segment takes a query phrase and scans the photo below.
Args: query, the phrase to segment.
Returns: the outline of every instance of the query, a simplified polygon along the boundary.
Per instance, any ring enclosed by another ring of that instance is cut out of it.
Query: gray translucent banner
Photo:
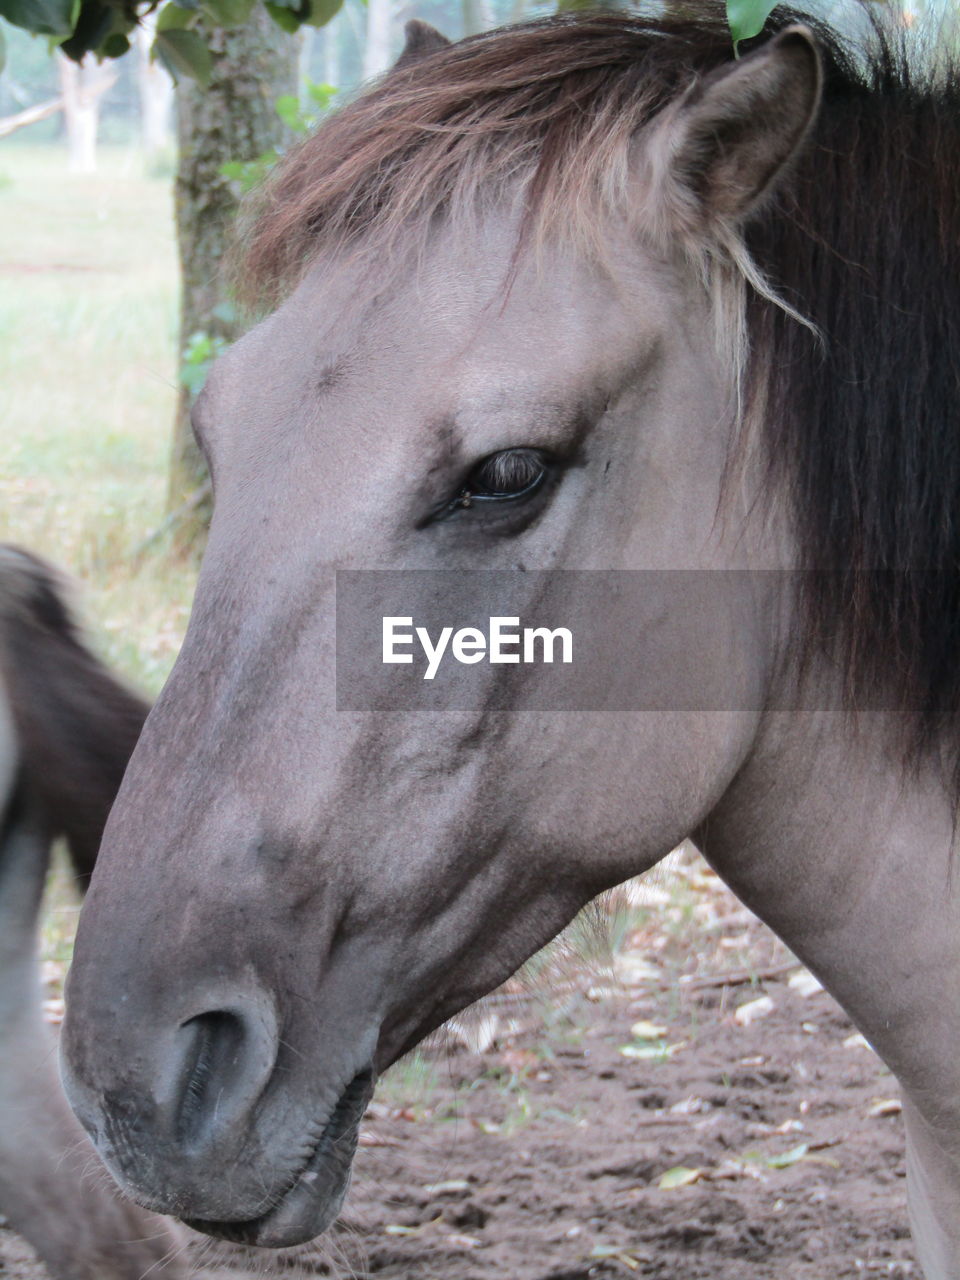
[[[792,571],[563,571],[354,570],[337,573],[337,707],[341,710],[437,710],[461,708],[610,711],[733,711],[764,706],[770,709],[808,709],[839,706],[839,680],[829,678],[830,665],[817,662],[817,678],[800,685],[781,670],[803,575]],[[883,695],[858,700],[859,709],[884,709]]]

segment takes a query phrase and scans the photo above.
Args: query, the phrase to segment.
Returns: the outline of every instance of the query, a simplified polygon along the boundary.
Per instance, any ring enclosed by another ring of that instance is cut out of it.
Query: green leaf
[[[803,1143],[782,1154],[766,1157],[764,1162],[769,1168],[776,1169],[786,1168],[804,1159],[808,1152],[808,1144]]]
[[[104,43],[114,31],[115,9],[102,0],[84,0],[84,3],[75,4],[72,17],[75,24],[71,35],[60,42],[59,47],[61,53],[78,62],[89,52],[96,52],[100,57]]]
[[[157,31],[154,47],[157,55],[174,78],[182,74],[194,79],[204,88],[208,86],[212,70],[212,55],[201,37],[195,31],[180,29]]]
[[[100,51],[104,57],[115,59],[123,56],[130,50],[130,43],[128,38],[124,35],[120,33],[114,33],[105,40]]]
[[[328,107],[338,91],[335,86],[324,83],[307,82],[306,89],[308,95],[314,104],[323,111]]]
[[[657,1184],[660,1189],[676,1189],[692,1185],[701,1179],[702,1170],[698,1168],[690,1168],[682,1166],[678,1166],[668,1170],[662,1174]]]
[[[203,388],[211,366],[217,357],[226,350],[228,343],[222,337],[212,335],[205,331],[198,331],[189,336],[183,351],[180,372],[180,380],[194,398],[198,395]]]
[[[741,41],[749,39],[759,34],[775,6],[778,0],[726,0],[726,15],[736,51]]]
[[[286,32],[292,34],[299,30],[301,23],[295,12],[284,6],[266,0],[265,7],[276,24]]]
[[[305,20],[310,26],[320,27],[328,23],[343,7],[344,0],[310,0],[309,13]]]
[[[63,38],[72,34],[74,26],[73,0],[0,0],[0,15],[13,24],[33,33]]]
[[[192,25],[197,15],[184,5],[175,3],[171,2],[163,7],[159,14],[156,28],[158,32],[185,29]]]
[[[217,25],[227,28],[239,26],[246,22],[250,17],[256,0],[201,0],[202,8]]]
[[[234,161],[223,163],[218,171],[225,177],[238,183],[241,194],[245,194],[259,184],[267,175],[279,159],[279,155],[274,149],[251,161]]]
[[[275,109],[278,116],[285,125],[294,132],[301,133],[306,133],[309,126],[301,111],[298,98],[293,95],[280,95],[275,102]]]

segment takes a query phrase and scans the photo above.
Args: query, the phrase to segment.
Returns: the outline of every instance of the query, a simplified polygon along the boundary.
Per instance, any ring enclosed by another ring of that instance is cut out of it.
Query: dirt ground
[[[903,1139],[896,1083],[837,1007],[700,864],[622,921],[612,972],[597,964],[558,965],[546,999],[530,976],[386,1078],[367,1117],[344,1217],[323,1244],[288,1254],[233,1250],[196,1239],[189,1246],[199,1274],[229,1280],[256,1275],[313,1275],[402,1280],[563,1280],[629,1276],[685,1280],[840,1280],[874,1276],[920,1279],[907,1228]],[[0,1230],[0,1278],[38,1280],[44,1275],[20,1241]]]

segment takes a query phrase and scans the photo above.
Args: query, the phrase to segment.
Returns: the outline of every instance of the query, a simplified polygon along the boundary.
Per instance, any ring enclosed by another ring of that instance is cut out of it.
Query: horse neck
[[[904,768],[893,716],[881,712],[795,711],[767,714],[751,757],[699,836],[704,852],[733,889],[823,981],[914,1096],[960,1098],[960,1066],[950,1067],[957,1055],[938,1051],[943,1008],[960,1003],[960,868],[954,867],[956,834],[953,794],[936,760]]]

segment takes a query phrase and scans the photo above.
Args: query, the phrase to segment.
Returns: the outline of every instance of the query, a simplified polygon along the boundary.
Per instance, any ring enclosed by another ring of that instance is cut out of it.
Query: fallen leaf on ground
[[[705,1174],[711,1181],[736,1179],[745,1177],[760,1181],[766,1181],[765,1175],[753,1165],[748,1164],[741,1160],[733,1158],[729,1158],[722,1161],[719,1166]]]
[[[444,1236],[444,1243],[451,1247],[463,1249],[474,1249],[480,1247],[484,1243],[478,1238],[473,1236],[462,1234],[452,1234]]]
[[[650,1060],[664,1060],[668,1059],[685,1046],[687,1042],[678,1042],[669,1045],[665,1044],[627,1045],[621,1047],[619,1051],[621,1055],[631,1059]]]
[[[397,1147],[401,1145],[400,1141],[372,1132],[367,1129],[361,1129],[358,1138],[358,1145],[362,1147],[373,1148],[384,1148]]]
[[[843,1048],[850,1049],[861,1048],[873,1051],[872,1047],[863,1035],[858,1032],[847,1037],[843,1042]]]
[[[808,1144],[803,1143],[792,1148],[786,1152],[766,1157],[764,1162],[770,1167],[776,1169],[786,1168],[802,1160],[807,1156],[809,1149]]]
[[[800,969],[788,978],[788,986],[803,998],[807,998],[823,990],[822,983],[811,973],[805,969]]]
[[[661,1024],[646,1020],[640,1020],[632,1024],[630,1032],[633,1037],[641,1040],[660,1039],[667,1034],[668,1028]]]
[[[705,1110],[709,1109],[709,1104],[706,1104],[703,1099],[697,1096],[692,1095],[672,1105],[669,1109],[671,1114],[682,1115],[690,1115],[697,1114]]]
[[[902,1113],[902,1104],[900,1099],[895,1098],[877,1100],[869,1109],[867,1113],[868,1117],[872,1118],[883,1117]]]
[[[771,1135],[785,1135],[791,1133],[804,1131],[804,1123],[796,1119],[789,1119],[776,1126],[763,1122],[755,1122],[748,1125],[748,1130],[751,1134],[764,1136]]]
[[[639,1269],[640,1263],[636,1257],[631,1253],[621,1247],[606,1245],[596,1245],[591,1251],[590,1258],[609,1259],[622,1263],[628,1270],[635,1271]]]
[[[768,996],[762,996],[738,1006],[734,1013],[734,1021],[745,1028],[758,1020],[769,1015],[775,1008],[774,1001]]]
[[[699,1168],[690,1168],[682,1166],[677,1166],[664,1172],[659,1179],[657,1184],[660,1189],[675,1189],[692,1185],[700,1180],[703,1176],[703,1171]]]
[[[641,956],[629,953],[622,953],[614,958],[613,967],[615,975],[624,986],[638,986],[645,983],[659,981],[661,972],[659,968],[651,964]]]

